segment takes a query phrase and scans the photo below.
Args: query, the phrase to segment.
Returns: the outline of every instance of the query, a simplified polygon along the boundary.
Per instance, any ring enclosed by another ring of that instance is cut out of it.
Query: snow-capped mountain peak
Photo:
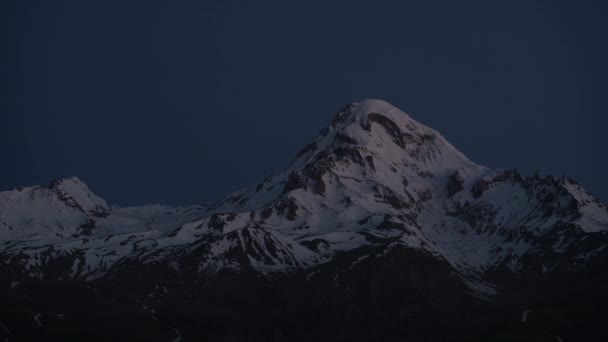
[[[153,207],[110,209],[106,202],[92,193],[84,183],[75,177],[58,180],[48,188],[35,187],[0,193],[0,219],[12,229],[3,230],[3,239],[17,241],[53,239],[53,252],[71,254],[76,242],[65,243],[64,238],[80,239],[78,246],[105,256],[96,256],[89,272],[75,272],[80,276],[101,275],[123,258],[148,262],[171,259],[177,253],[197,253],[199,271],[208,272],[226,268],[250,268],[266,272],[314,266],[328,262],[342,253],[373,246],[399,246],[421,250],[447,261],[460,272],[478,272],[507,264],[511,270],[522,269],[524,257],[554,250],[583,254],[594,252],[580,245],[581,234],[608,231],[607,208],[574,183],[539,177],[524,177],[514,171],[494,170],[473,163],[436,132],[386,102],[379,100],[366,100],[348,105],[334,116],[329,125],[284,168],[258,183],[232,194],[212,208],[190,207],[181,208]],[[34,256],[49,247],[46,243],[34,249],[25,241],[11,246],[11,253],[26,251]],[[96,265],[99,257],[104,261],[103,267]]]
[[[64,202],[67,205],[82,211],[93,216],[102,217],[109,215],[111,208],[105,201],[93,193],[86,184],[77,177],[69,177],[56,180],[49,185],[49,190],[56,194],[57,198]]]
[[[3,315],[0,332],[11,339],[13,326],[22,327],[25,336],[48,328],[84,327],[81,314],[100,307],[113,314],[94,315],[92,321],[115,316],[115,306],[120,299],[132,314],[137,312],[153,326],[171,327],[154,316],[164,310],[166,319],[173,317],[172,325],[191,321],[187,337],[194,338],[201,327],[223,326],[231,322],[261,324],[255,317],[272,317],[272,333],[264,335],[286,341],[274,330],[282,318],[274,315],[296,312],[298,323],[306,312],[315,313],[304,329],[326,323],[332,326],[352,316],[351,328],[361,323],[365,313],[382,322],[375,331],[385,332],[413,320],[416,326],[431,322],[420,336],[426,341],[446,312],[455,312],[451,322],[467,322],[462,332],[488,328],[478,309],[487,305],[501,327],[512,312],[524,313],[520,323],[533,324],[539,302],[549,303],[548,323],[563,313],[553,306],[558,301],[570,301],[574,319],[583,322],[580,295],[586,293],[593,316],[601,317],[595,298],[604,296],[605,268],[608,256],[608,208],[572,180],[552,177],[526,177],[513,170],[494,170],[472,163],[439,134],[382,100],[366,100],[346,106],[334,116],[329,125],[284,168],[257,183],[234,193],[211,208],[198,206],[172,207],[156,205],[112,209],[77,177],[59,179],[47,187],[36,186],[0,192],[0,293],[6,302],[30,311],[35,327],[24,324],[29,314]],[[335,338],[315,334],[301,340],[348,340],[342,328]],[[41,288],[43,306],[33,306],[31,289]],[[68,300],[59,301],[47,295],[60,285]],[[318,312],[337,310],[336,320],[319,320]],[[56,312],[63,302],[69,302],[65,323]],[[8,318],[22,316],[23,322],[5,327]],[[222,319],[221,312],[235,312],[240,319]],[[71,300],[84,303],[88,309],[76,311]],[[209,312],[198,321],[192,321],[200,308]],[[358,336],[369,329],[365,324],[351,336]],[[167,336],[151,334],[149,339],[169,340]],[[438,340],[491,340],[452,337]],[[246,315],[253,308],[265,314]],[[376,333],[361,340],[378,340]],[[548,294],[541,302],[529,299]],[[241,335],[228,340],[248,340]],[[530,329],[536,341],[538,329]],[[184,321],[184,311],[193,313]],[[291,290],[292,298],[283,294]]]
[[[52,183],[47,187],[35,186],[15,189],[8,191],[0,192],[0,223],[2,227],[0,231],[0,238],[4,239],[25,240],[30,240],[74,236],[78,236],[83,233],[89,234],[94,225],[94,220],[110,215],[111,209],[107,202],[93,193],[86,184],[76,177],[60,178]]]

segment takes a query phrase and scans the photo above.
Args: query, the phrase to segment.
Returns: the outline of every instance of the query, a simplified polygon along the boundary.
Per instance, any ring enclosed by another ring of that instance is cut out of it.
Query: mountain
[[[608,302],[605,292],[608,236],[608,208],[571,179],[539,176],[525,177],[514,170],[496,170],[475,164],[452,146],[444,137],[382,100],[366,100],[346,106],[334,116],[329,125],[284,168],[258,183],[234,193],[212,206],[171,207],[158,205],[124,208],[108,205],[77,178],[60,179],[47,187],[20,188],[0,193],[0,290],[6,306],[0,313],[0,335],[10,341],[46,338],[76,339],[254,341],[394,341],[462,341],[533,341],[604,340],[608,335],[601,327],[603,308]]]

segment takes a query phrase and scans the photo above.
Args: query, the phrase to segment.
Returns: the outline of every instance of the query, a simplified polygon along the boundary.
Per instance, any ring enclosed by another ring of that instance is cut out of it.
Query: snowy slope
[[[111,210],[107,203],[102,199],[93,194],[85,184],[76,177],[57,180],[48,187],[36,187],[20,188],[10,191],[0,192],[0,222],[4,228],[0,230],[0,240],[21,240],[51,238],[57,237],[62,238],[75,234],[79,234],[87,220],[93,217],[104,217],[109,215]]]

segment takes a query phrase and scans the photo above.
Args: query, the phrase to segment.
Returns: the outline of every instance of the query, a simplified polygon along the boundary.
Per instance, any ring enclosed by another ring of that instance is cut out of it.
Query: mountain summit
[[[94,327],[81,326],[82,300],[92,303],[96,328],[129,324],[133,339],[164,340],[185,336],[192,339],[239,340],[281,341],[318,340],[477,340],[498,339],[515,340],[580,338],[597,334],[598,304],[608,302],[599,284],[607,280],[604,271],[608,255],[608,208],[571,179],[520,175],[516,170],[494,170],[471,162],[438,133],[382,100],[365,100],[342,108],[318,137],[298,152],[294,160],[285,168],[207,208],[200,206],[177,207],[155,206],[112,208],[77,178],[62,179],[45,188],[35,186],[0,193],[0,283],[7,301],[25,309],[5,311],[0,319],[26,337],[56,336],[64,328],[76,329],[78,336],[87,336]],[[78,295],[58,301],[48,297],[54,286],[71,287]],[[115,312],[129,313],[130,319],[120,320]]]

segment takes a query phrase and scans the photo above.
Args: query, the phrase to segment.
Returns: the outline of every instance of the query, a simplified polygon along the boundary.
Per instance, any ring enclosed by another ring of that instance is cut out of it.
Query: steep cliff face
[[[380,339],[382,330],[392,338],[434,339],[503,337],[510,339],[540,337],[552,340],[574,333],[584,318],[593,323],[598,310],[588,296],[598,296],[608,253],[608,208],[569,178],[525,177],[513,170],[495,170],[473,163],[436,132],[382,100],[366,100],[344,107],[314,141],[303,148],[288,166],[256,184],[236,192],[213,207],[194,206],[174,208],[159,205],[129,208],[110,207],[77,178],[62,179],[46,187],[23,188],[0,193],[0,281],[10,301],[20,305],[34,297],[33,307],[48,306],[47,290],[60,283],[75,287],[81,297],[95,302],[100,312],[127,311],[134,315],[133,326],[152,326],[160,330],[159,340],[176,334],[172,327],[191,337],[226,339],[261,333],[260,340],[337,339],[361,340]],[[303,318],[317,327],[308,332],[280,328],[254,320],[243,322],[247,315],[272,317],[288,327],[298,317],[285,313],[290,310],[304,312]],[[54,335],[59,324],[48,310],[32,322],[27,308],[20,319],[7,319],[21,329],[42,319],[52,330],[36,330],[32,336]],[[535,311],[534,328],[516,323],[521,310]],[[339,322],[339,329],[309,314],[326,309],[328,317]],[[54,303],[70,314],[80,305],[67,299],[66,304]],[[234,332],[222,320],[236,319],[242,330]],[[589,315],[576,316],[575,298]],[[118,324],[110,313],[99,324]],[[360,323],[370,324],[370,331],[359,331]],[[111,297],[117,307],[101,303]],[[565,281],[571,284],[568,291],[560,291]],[[571,322],[567,328],[559,328],[559,322]],[[251,301],[259,305],[253,308],[242,303]],[[558,298],[562,304],[547,304]],[[164,311],[163,322],[156,316]],[[70,326],[79,321],[71,317]],[[438,323],[444,330],[432,328]]]

